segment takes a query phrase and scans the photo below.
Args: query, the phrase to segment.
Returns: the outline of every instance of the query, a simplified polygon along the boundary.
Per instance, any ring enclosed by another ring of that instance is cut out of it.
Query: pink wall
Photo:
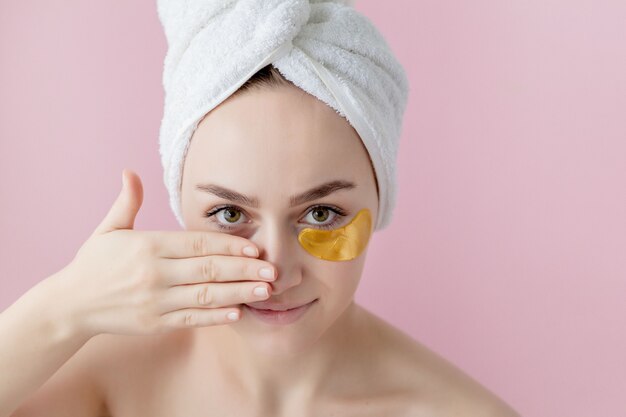
[[[373,239],[357,301],[458,365],[527,416],[597,416],[624,415],[623,393],[626,389],[626,193],[626,2],[616,0],[447,1],[397,1],[395,9],[373,0],[359,0],[356,6],[376,23],[406,67],[412,88],[400,150],[398,207],[392,224]],[[144,182],[144,204],[135,224],[137,229],[178,230],[162,183],[157,140],[162,108],[161,70],[166,46],[153,2],[65,2],[0,2],[0,242],[0,307],[4,309],[37,282],[64,266],[106,213],[119,191],[124,166],[137,171]]]

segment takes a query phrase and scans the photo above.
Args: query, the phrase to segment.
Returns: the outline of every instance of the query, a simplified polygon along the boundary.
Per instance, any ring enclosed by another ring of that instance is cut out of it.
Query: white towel
[[[161,160],[164,168],[164,181],[170,197],[170,205],[180,225],[185,228],[181,213],[180,190],[184,160],[193,133],[202,117],[230,96],[257,71],[272,63],[286,79],[330,106],[355,128],[370,155],[379,187],[378,220],[374,229],[378,230],[387,226],[391,219],[396,199],[396,160],[403,115],[406,105],[409,87],[406,74],[383,37],[369,20],[353,8],[350,1],[284,0],[157,0],[158,15],[165,32],[168,48],[164,61],[163,82],[165,93],[164,113],[159,134]]]

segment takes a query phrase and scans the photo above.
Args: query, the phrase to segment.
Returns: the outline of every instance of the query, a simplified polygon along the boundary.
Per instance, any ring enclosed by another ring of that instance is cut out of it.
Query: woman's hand
[[[257,281],[274,281],[275,271],[271,263],[254,258],[259,255],[256,246],[247,239],[218,232],[190,231],[135,231],[132,224],[143,200],[141,180],[132,171],[123,170],[124,187],[106,217],[80,249],[70,264],[51,278],[55,280],[54,303],[61,308],[62,315],[78,332],[92,336],[102,333],[134,335],[159,333],[187,327],[197,327],[232,323],[227,313],[242,313],[235,305],[267,299],[271,293],[271,285]],[[257,287],[267,288],[267,296],[256,296],[253,291]],[[269,268],[271,278],[262,278],[258,272],[263,267]],[[253,252],[251,256],[244,253],[244,247],[252,247]]]

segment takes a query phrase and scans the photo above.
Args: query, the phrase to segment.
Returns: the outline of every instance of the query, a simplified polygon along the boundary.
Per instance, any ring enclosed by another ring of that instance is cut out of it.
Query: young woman
[[[131,170],[124,173],[126,185],[112,209],[69,266],[38,285],[2,314],[3,336],[2,357],[20,358],[4,367],[3,380],[22,387],[2,385],[5,416],[223,416],[368,416],[517,416],[510,407],[444,359],[353,301],[368,250],[348,262],[325,262],[305,251],[295,237],[303,228],[338,229],[350,223],[357,212],[366,208],[377,217],[377,186],[370,160],[357,134],[347,122],[326,105],[285,81],[275,69],[268,67],[202,120],[193,136],[184,167],[182,191],[183,216],[188,229],[206,234],[206,240],[174,233],[132,231],[132,224],[142,202],[141,181]],[[257,312],[253,307],[283,309],[301,306],[294,315]],[[255,274],[262,266],[273,268],[270,281]],[[25,400],[12,415],[11,392]],[[241,250],[249,244],[259,250],[259,256],[247,257]],[[259,286],[269,290],[267,296],[255,296],[253,289]],[[239,311],[239,319],[230,323],[227,312]]]
[[[181,213],[186,232],[135,231],[132,226],[143,200],[142,182],[134,172],[124,169],[122,191],[107,215],[65,268],[39,283],[0,315],[0,379],[0,417],[207,416],[518,416],[507,404],[434,352],[353,301],[361,276],[373,227],[379,219],[380,180],[360,136],[347,120],[326,104],[288,81],[270,64],[251,77],[241,88],[205,115],[195,129],[185,157],[180,192]]]

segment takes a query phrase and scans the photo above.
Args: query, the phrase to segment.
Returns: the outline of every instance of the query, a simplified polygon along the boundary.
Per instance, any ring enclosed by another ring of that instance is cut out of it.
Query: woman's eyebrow
[[[309,201],[324,197],[334,192],[345,189],[348,190],[357,187],[354,182],[342,180],[333,180],[314,187],[301,193],[290,197],[290,207],[294,207],[305,203]],[[195,189],[204,193],[209,193],[221,198],[239,203],[243,205],[255,208],[259,208],[259,199],[256,197],[250,197],[216,184],[196,184]]]

